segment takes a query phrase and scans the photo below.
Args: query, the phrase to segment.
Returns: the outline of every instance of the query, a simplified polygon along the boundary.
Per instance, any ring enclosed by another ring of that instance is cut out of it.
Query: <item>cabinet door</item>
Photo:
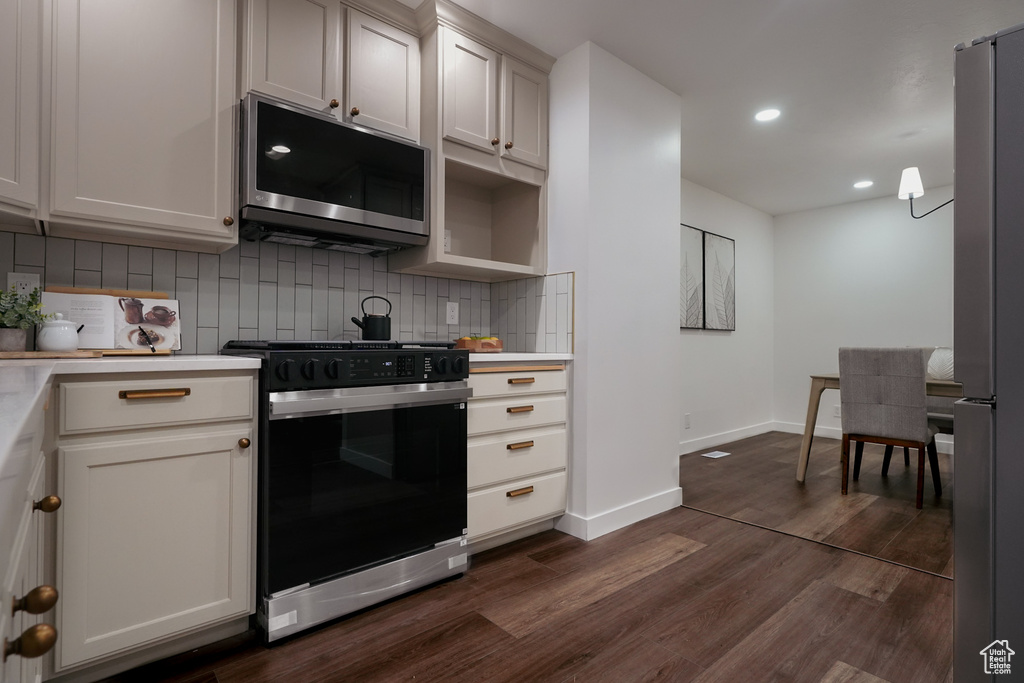
[[[540,71],[505,56],[502,63],[502,137],[500,148],[501,156],[542,168],[547,167],[548,129],[548,77]]]
[[[350,8],[348,15],[346,120],[414,140],[419,138],[420,68],[418,38]]]
[[[248,613],[250,604],[251,472],[251,448],[243,448],[238,440],[253,438],[249,428],[218,429],[209,428],[184,435],[180,432],[141,433],[138,439],[61,446],[58,451],[62,505],[58,520],[58,569],[61,611],[56,665],[59,669],[223,619]]]
[[[11,0],[0,3],[0,204],[10,203],[16,213],[27,214],[38,204],[39,106],[39,18],[40,4],[35,0]]]
[[[231,244],[237,240],[232,204],[234,168],[232,137],[235,126],[235,0],[139,2],[132,0],[105,0],[101,2],[54,0],[51,219],[73,217],[107,234],[162,240],[189,240],[199,243]]]
[[[317,109],[327,108],[331,100],[341,99],[340,55],[339,50],[341,5],[335,0],[250,0],[247,22],[247,85],[242,91],[253,90]]]
[[[494,51],[447,28],[443,28],[443,76],[442,131],[445,138],[463,143],[487,152],[496,153],[500,141],[497,131],[498,121],[497,112],[498,94],[497,87],[499,54]]]

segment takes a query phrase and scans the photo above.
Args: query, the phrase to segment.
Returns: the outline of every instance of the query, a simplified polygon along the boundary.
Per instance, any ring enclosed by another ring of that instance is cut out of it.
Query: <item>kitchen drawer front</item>
[[[60,409],[59,432],[63,435],[126,429],[133,429],[181,424],[253,418],[254,405],[253,400],[254,380],[253,376],[201,377],[178,376],[160,379],[61,383],[60,388]]]
[[[470,493],[468,497],[468,536],[470,540],[514,527],[556,516],[564,512],[566,503],[566,474],[564,470],[547,475],[520,480],[501,486]]]
[[[513,372],[479,373],[471,373],[469,377],[469,385],[474,389],[474,398],[512,396],[516,395],[558,392],[566,392],[566,374],[564,370],[553,370]]]
[[[550,428],[505,432],[495,436],[470,437],[468,444],[468,485],[470,489],[529,476],[542,472],[565,468],[567,459],[566,430],[564,426]]]
[[[488,433],[509,430],[530,428],[566,422],[566,396],[562,395],[534,395],[502,399],[474,399],[469,401],[467,409],[468,429],[469,435]]]

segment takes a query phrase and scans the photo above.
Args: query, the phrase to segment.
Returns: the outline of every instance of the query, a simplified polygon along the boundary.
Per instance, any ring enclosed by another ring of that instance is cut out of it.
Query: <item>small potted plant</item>
[[[10,290],[0,290],[0,351],[25,351],[27,346],[27,333],[28,329],[53,317],[42,312],[42,305],[40,301],[40,291],[38,287],[27,295],[20,295],[13,286]]]

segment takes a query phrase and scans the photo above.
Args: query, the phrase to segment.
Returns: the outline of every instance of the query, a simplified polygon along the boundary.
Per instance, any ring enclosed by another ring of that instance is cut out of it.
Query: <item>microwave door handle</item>
[[[466,386],[438,388],[397,391],[386,394],[359,394],[328,396],[316,395],[312,392],[289,392],[285,395],[271,393],[269,419],[274,420],[319,415],[394,409],[408,407],[418,407],[464,401],[472,396],[472,389]]]

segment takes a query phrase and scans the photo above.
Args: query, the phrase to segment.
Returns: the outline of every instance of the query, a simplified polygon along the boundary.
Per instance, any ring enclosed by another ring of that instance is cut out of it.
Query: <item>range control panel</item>
[[[271,391],[282,391],[308,389],[319,389],[426,382],[450,381],[468,378],[468,351],[462,350],[389,349],[384,350],[332,351],[270,351],[264,353],[267,388]]]

